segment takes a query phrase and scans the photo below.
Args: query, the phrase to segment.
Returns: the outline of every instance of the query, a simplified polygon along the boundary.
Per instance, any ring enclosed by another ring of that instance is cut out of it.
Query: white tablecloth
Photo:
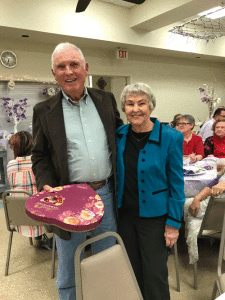
[[[187,198],[194,197],[208,185],[211,181],[217,177],[217,173],[216,169],[212,169],[214,170],[206,170],[206,172],[204,174],[200,175],[188,176],[184,176],[185,186],[184,185],[186,199]],[[193,165],[199,165],[203,167],[207,165],[209,165],[209,160],[205,159],[201,161],[200,161]]]

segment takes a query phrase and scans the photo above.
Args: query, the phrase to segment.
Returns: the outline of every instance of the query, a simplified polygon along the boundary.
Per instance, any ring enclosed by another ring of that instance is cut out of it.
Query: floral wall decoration
[[[7,117],[7,122],[13,122],[14,124],[14,133],[18,132],[17,131],[17,127],[21,120],[26,119],[26,107],[28,106],[27,103],[27,98],[18,101],[18,103],[16,103],[14,99],[4,97],[0,99],[3,100],[3,105],[1,105],[5,110]]]
[[[205,102],[208,106],[209,114],[209,118],[212,118],[213,114],[213,111],[216,105],[216,104],[221,102],[221,99],[216,97],[215,92],[215,88],[213,87],[208,87],[208,85],[204,84],[203,83],[203,88],[198,88],[198,89],[200,92],[202,102]]]
[[[41,95],[47,95],[51,97],[52,96],[53,96],[60,91],[60,88],[59,87],[55,88],[54,87],[50,87],[48,88],[44,88],[41,93],[43,94]]]

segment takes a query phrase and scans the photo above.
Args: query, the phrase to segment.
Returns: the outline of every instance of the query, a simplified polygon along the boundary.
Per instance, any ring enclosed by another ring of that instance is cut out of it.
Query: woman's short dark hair
[[[193,116],[191,115],[186,114],[188,115],[183,115],[180,117],[180,121],[181,119],[185,119],[189,122],[187,123],[194,124],[192,128],[193,129],[195,125],[195,120]]]
[[[32,137],[30,133],[26,131],[22,131],[15,133],[9,140],[9,144],[14,153],[15,158],[18,157],[22,157],[31,155],[31,153],[33,146],[33,141]]]
[[[215,128],[217,124],[217,123],[221,122],[225,122],[225,119],[221,118],[216,120],[215,121],[213,124],[211,130],[212,128],[213,134],[215,134]]]
[[[174,117],[172,122],[171,123],[173,128],[177,126],[177,122],[180,118],[182,115],[183,114],[178,113],[180,114],[176,114]]]

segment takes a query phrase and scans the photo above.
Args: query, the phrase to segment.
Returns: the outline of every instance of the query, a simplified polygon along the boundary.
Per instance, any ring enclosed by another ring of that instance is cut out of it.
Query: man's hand
[[[179,229],[168,225],[165,225],[165,231],[164,235],[166,240],[166,246],[172,247],[176,242],[178,238],[179,234]]]
[[[43,188],[44,191],[53,193],[54,192],[55,192],[54,188],[52,188],[52,187],[48,185],[44,185]]]
[[[194,199],[190,206],[189,207],[189,212],[190,212],[192,216],[196,217],[199,211],[200,207],[200,201],[198,199],[194,198]]]

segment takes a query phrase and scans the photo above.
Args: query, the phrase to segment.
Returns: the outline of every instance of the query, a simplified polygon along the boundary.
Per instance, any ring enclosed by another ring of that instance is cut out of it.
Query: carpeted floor
[[[9,268],[9,276],[5,277],[5,265],[9,233],[6,228],[4,209],[0,207],[0,233],[1,237],[0,242],[0,300],[54,300],[58,299],[57,289],[55,282],[56,278],[52,279],[50,275],[51,271],[51,251],[42,249],[37,249],[29,244],[29,239],[17,233],[14,233],[10,263]],[[200,260],[198,264],[198,290],[194,290],[193,285],[193,266],[188,264],[188,255],[184,237],[182,231],[178,243],[179,265],[180,274],[181,292],[176,292],[176,284],[174,256],[172,253],[169,257],[168,263],[170,288],[171,294],[171,300],[202,300],[211,299],[213,285],[216,278],[216,273],[219,244],[218,240],[211,246],[208,240],[200,240],[199,245]],[[56,260],[56,270],[57,268],[57,258]]]

